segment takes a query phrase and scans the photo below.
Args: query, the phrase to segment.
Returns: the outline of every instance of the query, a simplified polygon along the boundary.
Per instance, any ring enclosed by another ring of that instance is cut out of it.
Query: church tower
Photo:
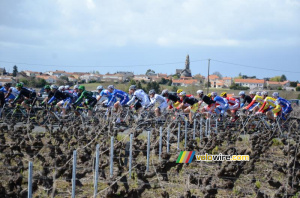
[[[189,55],[187,55],[186,58],[185,64],[185,68],[181,73],[181,77],[192,77],[191,71],[190,68],[190,64]]]

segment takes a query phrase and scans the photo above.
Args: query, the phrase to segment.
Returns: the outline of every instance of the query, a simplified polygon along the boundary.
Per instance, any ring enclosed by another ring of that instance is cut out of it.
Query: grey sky
[[[128,70],[137,73],[144,73],[149,67],[132,67],[126,68],[104,67],[82,67],[86,65],[93,66],[146,65],[156,63],[184,62],[186,54],[190,54],[191,61],[209,58],[253,66],[300,72],[300,27],[299,23],[300,15],[300,0],[221,0],[217,1],[205,0],[166,0],[162,1],[154,0],[114,0],[106,1],[80,0],[35,1],[31,0],[13,1],[0,0],[0,61],[49,65],[58,65],[54,67],[17,64],[20,69],[38,70],[43,71],[57,69],[63,69],[69,71],[85,71],[98,70],[102,73],[111,72],[118,70]],[[225,75],[235,76],[240,72],[261,77],[280,75],[284,72],[278,72],[250,69],[216,63],[212,63],[212,71],[219,71]],[[174,73],[175,68],[183,67],[183,64],[156,66],[150,67],[158,72],[169,73]],[[193,62],[191,66],[193,73],[205,74],[207,62]],[[300,80],[299,73],[285,73],[290,80]],[[10,63],[0,62],[1,66],[11,69],[14,64]]]

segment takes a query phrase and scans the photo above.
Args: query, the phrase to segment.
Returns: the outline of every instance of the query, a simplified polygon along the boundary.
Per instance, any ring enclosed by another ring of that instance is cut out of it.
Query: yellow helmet
[[[207,96],[210,97],[211,97],[211,93],[208,93]]]
[[[226,93],[228,92],[223,92],[219,95],[222,97],[228,94]]]
[[[177,94],[181,93],[183,90],[182,89],[178,89],[177,92]]]

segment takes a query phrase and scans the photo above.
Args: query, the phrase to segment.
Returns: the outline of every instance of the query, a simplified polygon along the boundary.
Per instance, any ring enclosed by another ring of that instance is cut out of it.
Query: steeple
[[[190,69],[189,66],[190,66],[189,55],[187,55],[186,58],[185,65],[185,69],[189,70]]]

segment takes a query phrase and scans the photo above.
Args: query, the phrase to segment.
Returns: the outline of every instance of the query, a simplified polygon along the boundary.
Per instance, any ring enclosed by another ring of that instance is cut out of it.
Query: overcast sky
[[[217,60],[262,68],[287,71],[287,72],[256,69],[227,64],[211,61],[211,72],[218,71],[225,76],[236,76],[240,73],[250,75],[255,75],[260,78],[284,74],[291,80],[300,80],[300,0],[164,0],[111,0],[107,1],[99,0],[13,0],[0,0],[0,67],[4,67],[11,72],[12,66],[16,64],[20,70],[48,71],[52,70],[81,71],[90,71],[95,70],[101,73],[120,71],[132,71],[136,74],[144,73],[149,68],[162,73],[174,73],[176,68],[183,68],[186,55],[190,55],[192,73],[207,74],[207,61],[197,61],[210,58]]]

